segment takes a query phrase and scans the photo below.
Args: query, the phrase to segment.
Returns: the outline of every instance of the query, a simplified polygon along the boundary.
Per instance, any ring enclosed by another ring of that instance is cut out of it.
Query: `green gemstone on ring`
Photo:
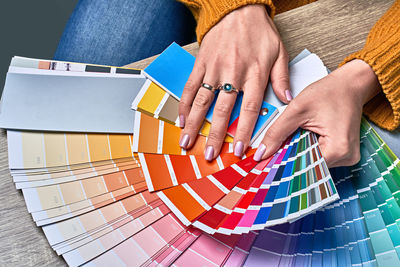
[[[227,83],[225,84],[224,84],[223,88],[226,92],[230,92],[233,88],[233,86],[231,84]]]

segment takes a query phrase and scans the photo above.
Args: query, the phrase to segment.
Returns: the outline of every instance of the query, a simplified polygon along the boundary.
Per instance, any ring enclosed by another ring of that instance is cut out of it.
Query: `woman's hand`
[[[358,162],[360,158],[359,139],[361,118],[363,105],[376,95],[381,89],[377,78],[371,67],[362,60],[354,60],[339,68],[324,78],[310,85],[305,89],[288,105],[286,109],[267,132],[262,143],[257,150],[253,158],[258,161],[266,158],[276,152],[284,140],[299,127],[315,132],[319,135],[319,144],[323,155],[329,167],[344,166],[351,166]]]
[[[259,113],[267,83],[270,76],[275,93],[281,101],[288,103],[292,98],[289,87],[288,66],[288,58],[287,53],[280,39],[279,34],[263,5],[248,5],[232,12],[227,15],[206,34],[203,40],[192,72],[182,94],[179,110],[180,125],[184,128],[181,136],[180,145],[184,148],[190,148],[194,143],[207,112],[214,98],[214,92],[201,86],[205,83],[215,88],[222,84],[229,83],[244,93],[236,135],[234,139],[234,152],[236,156],[241,156],[248,146]],[[213,114],[211,127],[205,150],[205,160],[213,160],[219,153],[225,137],[231,112],[238,93],[221,91],[218,96]]]

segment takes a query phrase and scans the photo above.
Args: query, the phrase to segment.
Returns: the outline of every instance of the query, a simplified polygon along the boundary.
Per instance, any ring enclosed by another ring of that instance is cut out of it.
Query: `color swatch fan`
[[[241,102],[240,95],[229,124],[229,131],[219,156],[212,163],[204,160],[204,148],[210,128],[211,109],[193,147],[187,150],[180,148],[179,139],[182,130],[177,123],[179,99],[185,82],[193,66],[194,58],[175,44],[173,44],[143,71],[106,66],[20,58],[13,58],[2,99],[0,124],[7,129],[10,172],[17,188],[22,190],[28,211],[37,225],[42,229],[52,249],[71,266],[341,266],[400,266],[400,161],[364,119],[361,125],[361,160],[356,166],[329,170],[321,154],[315,134],[300,129],[287,139],[273,156],[261,162],[255,162],[252,158],[260,139],[272,120],[278,117],[281,103],[267,95],[252,138],[252,145],[242,158],[234,157],[232,143]],[[289,66],[293,90],[298,93],[308,84],[326,75],[326,68],[316,55],[304,50]],[[65,105],[66,96],[71,101],[86,102],[78,120]],[[93,92],[102,101],[111,97],[109,87],[118,93],[107,105],[106,114],[99,113],[98,106],[101,102],[93,103]],[[24,105],[33,99],[46,102],[48,106]],[[40,121],[32,114],[47,114]],[[20,107],[18,114],[14,114],[15,107]],[[31,111],[32,118],[23,115]]]
[[[294,220],[311,212],[337,199],[338,195],[324,160],[320,153],[315,135],[305,131],[299,131],[286,141],[279,151],[271,158],[258,163],[254,161],[251,154],[255,151],[248,152],[250,156],[240,159],[230,156],[230,165],[226,164],[229,153],[229,147],[227,152],[221,154],[218,159],[224,167],[215,173],[207,172],[214,163],[208,163],[201,157],[193,155],[147,154],[151,150],[141,144],[146,142],[149,147],[158,143],[148,141],[149,136],[160,134],[157,120],[142,114],[138,112],[135,120],[136,124],[135,131],[142,128],[141,123],[145,117],[146,136],[142,138],[140,133],[134,133],[134,141],[133,146],[134,152],[139,152],[139,157],[149,191],[159,190],[158,195],[163,201],[186,226],[192,225],[208,233],[237,234],[262,229],[268,226]],[[162,140],[159,136],[155,140]]]
[[[132,107],[155,118],[153,119],[136,111],[134,131],[133,151],[138,152],[148,187],[150,191],[162,190],[157,194],[163,201],[185,225],[192,225],[209,233],[238,234],[293,220],[335,200],[338,196],[327,167],[319,151],[315,135],[305,131],[294,134],[272,158],[257,164],[251,156],[230,166],[222,164],[221,159],[226,157],[224,148],[216,161],[221,163],[217,173],[207,173],[209,163],[192,155],[188,157],[183,156],[179,157],[170,154],[187,154],[180,151],[166,151],[165,139],[161,136],[167,124],[177,122],[178,101],[194,64],[194,57],[189,54],[176,44],[172,44],[151,64],[145,69],[144,74],[152,80],[147,81],[133,102]],[[259,117],[253,135],[254,142],[266,126],[278,113],[277,108],[265,102],[261,108],[267,111]],[[229,122],[228,132],[234,135],[241,105],[242,95],[239,95]],[[175,110],[173,117],[162,118],[166,107]],[[207,120],[211,121],[215,100],[206,116]],[[208,135],[206,124],[200,134]],[[163,155],[146,155],[139,152],[165,154]],[[180,135],[176,134],[175,143],[179,140]],[[165,107],[167,100],[171,102]],[[164,120],[157,121],[159,117]]]

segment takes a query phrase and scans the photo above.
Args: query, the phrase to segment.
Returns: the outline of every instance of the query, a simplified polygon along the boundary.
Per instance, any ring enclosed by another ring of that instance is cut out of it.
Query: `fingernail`
[[[187,134],[185,134],[182,138],[180,142],[180,147],[185,148],[188,146],[189,140],[189,135]]]
[[[235,146],[234,153],[235,156],[240,157],[242,156],[243,152],[244,145],[243,144],[241,141],[237,141]]]
[[[211,161],[213,159],[214,151],[213,147],[212,146],[208,146],[206,149],[205,155],[205,159],[208,161]]]
[[[254,160],[256,161],[260,161],[266,150],[266,146],[263,144],[261,144],[258,148],[253,157]]]
[[[183,128],[185,125],[185,119],[184,115],[179,115],[179,121],[180,125],[179,126]]]
[[[287,100],[289,101],[293,100],[293,98],[292,94],[290,90],[285,90],[285,95]]]

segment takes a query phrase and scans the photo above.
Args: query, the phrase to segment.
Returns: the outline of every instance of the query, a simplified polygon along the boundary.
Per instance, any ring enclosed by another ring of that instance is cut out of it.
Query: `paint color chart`
[[[185,150],[178,145],[182,129],[178,125],[178,107],[182,89],[193,66],[194,58],[177,45],[173,44],[144,71],[114,67],[13,57],[8,73],[35,76],[39,84],[48,82],[50,77],[63,83],[62,77],[68,77],[72,86],[82,77],[91,79],[96,84],[107,79],[118,88],[122,79],[142,80],[127,100],[129,104],[119,108],[129,111],[129,130],[122,133],[109,130],[107,119],[101,122],[102,131],[71,131],[59,129],[51,131],[41,126],[36,129],[16,128],[7,129],[9,168],[17,189],[22,191],[27,209],[37,226],[41,228],[51,247],[70,266],[310,266],[400,266],[400,161],[364,118],[361,124],[360,141],[361,161],[354,166],[329,169],[321,152],[316,134],[300,129],[291,135],[271,157],[259,162],[254,161],[255,145],[281,109],[264,102],[253,136],[253,144],[241,158],[234,156],[232,138],[235,134],[242,96],[238,95],[237,104],[229,124],[229,133],[217,158],[211,162],[204,160],[204,150],[211,121],[209,116],[191,149]],[[317,56],[304,52],[294,60],[300,64],[304,61],[315,62]],[[326,72],[326,67],[320,62],[306,71]],[[2,108],[9,99],[2,97]]]

